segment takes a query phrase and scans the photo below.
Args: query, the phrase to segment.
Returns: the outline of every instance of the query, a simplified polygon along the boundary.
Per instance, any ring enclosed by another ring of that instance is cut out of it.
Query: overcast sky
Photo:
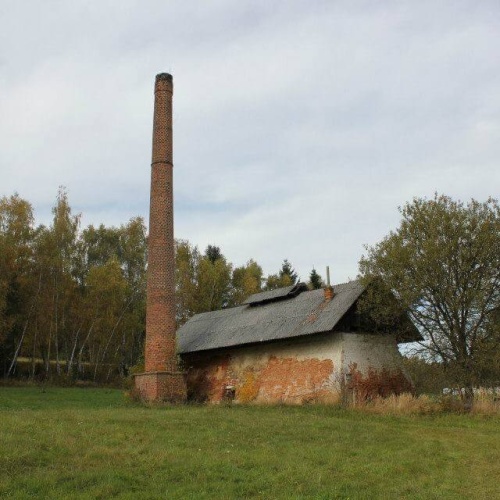
[[[399,224],[398,206],[415,197],[432,197],[436,190],[462,200],[500,195],[500,2],[494,1],[260,1],[77,1],[0,0],[0,196],[18,193],[33,204],[37,222],[48,223],[59,185],[66,186],[73,211],[83,213],[83,224],[121,225],[138,214],[148,219],[154,75],[169,71],[174,77],[174,180],[176,237],[186,239],[203,249],[212,242],[237,266],[255,258],[267,274],[278,270],[284,257],[289,259],[305,281],[313,265],[323,277],[329,264],[333,283],[355,277],[364,244],[374,244]]]

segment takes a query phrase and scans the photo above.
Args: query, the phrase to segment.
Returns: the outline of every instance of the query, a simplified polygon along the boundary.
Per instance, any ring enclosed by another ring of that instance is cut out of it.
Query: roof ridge
[[[359,279],[353,279],[345,282],[339,283],[337,283],[332,285],[333,287],[338,286],[350,284],[352,284],[356,283],[361,284],[361,280]]]

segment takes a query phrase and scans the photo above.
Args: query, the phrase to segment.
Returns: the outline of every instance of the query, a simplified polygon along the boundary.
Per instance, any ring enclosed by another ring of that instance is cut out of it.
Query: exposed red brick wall
[[[170,372],[149,372],[135,375],[135,390],[133,395],[142,401],[155,402],[181,403],[186,401],[186,387],[184,378],[182,373]]]
[[[264,363],[257,363],[252,366],[243,367],[238,364],[237,359],[227,355],[194,355],[185,357],[185,362],[188,367],[187,385],[189,398],[196,401],[219,402],[224,399],[227,387],[233,387],[235,391],[235,400],[244,403],[252,402],[273,403],[302,403],[310,401],[331,401],[336,399],[338,395],[330,383],[334,367],[332,361],[328,359],[321,360],[314,358],[300,360],[292,357],[283,358],[274,356],[269,357]]]
[[[189,359],[189,364],[187,372],[187,395],[189,400],[200,402],[218,402],[223,399],[226,386],[233,384],[234,380],[229,373],[229,364],[230,360],[229,356],[221,355],[206,356],[200,355],[192,355]]]
[[[150,209],[148,248],[147,293],[145,356],[145,374],[136,377],[136,387],[142,399],[165,400],[171,395],[176,401],[183,379],[177,364],[175,333],[175,270],[173,216],[172,100],[173,90],[172,75],[165,74],[156,75],[152,151]]]
[[[320,391],[323,392],[333,370],[333,363],[330,359],[321,360],[314,358],[299,360],[295,358],[279,358],[272,356],[259,374],[260,386],[259,397],[267,401],[279,401],[302,402],[319,396]]]

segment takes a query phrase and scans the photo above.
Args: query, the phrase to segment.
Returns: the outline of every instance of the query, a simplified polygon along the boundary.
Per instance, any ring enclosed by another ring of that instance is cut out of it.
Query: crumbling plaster
[[[396,371],[401,369],[401,357],[394,334],[385,336],[369,334],[335,332],[284,342],[268,343],[216,351],[209,356],[208,352],[182,356],[187,372],[188,393],[192,399],[200,401],[220,402],[226,397],[234,398],[235,402],[278,403],[300,404],[309,401],[334,402],[339,400],[345,376],[354,365],[360,373],[367,374],[369,370],[379,370]]]

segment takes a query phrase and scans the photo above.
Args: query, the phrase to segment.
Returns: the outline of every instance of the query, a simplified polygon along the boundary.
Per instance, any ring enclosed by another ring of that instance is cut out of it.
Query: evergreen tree
[[[208,245],[205,252],[205,257],[214,265],[217,260],[222,258],[222,254],[220,248],[220,247],[213,245]]]
[[[286,259],[284,259],[279,275],[281,279],[284,279],[286,276],[290,278],[291,284],[296,284],[298,280],[298,275],[295,271],[290,262]]]
[[[298,282],[298,276],[289,261],[285,259],[282,264],[281,268],[277,274],[270,274],[266,279],[265,290],[272,290],[289,286],[294,285]]]
[[[321,277],[314,268],[313,268],[310,274],[309,285],[311,289],[318,289],[322,287],[322,279]]]

